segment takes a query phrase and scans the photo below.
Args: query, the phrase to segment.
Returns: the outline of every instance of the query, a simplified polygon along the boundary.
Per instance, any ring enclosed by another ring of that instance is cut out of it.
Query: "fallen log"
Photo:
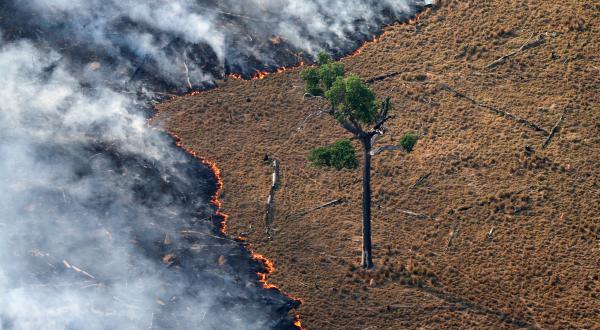
[[[451,93],[453,93],[455,97],[463,98],[464,99],[479,107],[486,109],[496,114],[517,122],[534,130],[549,135],[550,133],[545,129],[536,124],[529,121],[528,120],[508,112],[495,107],[480,103],[474,99],[456,90],[445,84],[441,84],[441,88]]]
[[[82,274],[87,277],[93,279],[95,279],[95,277],[89,273],[74,265],[69,263],[67,260],[63,259],[62,262],[65,267],[69,269],[71,269],[78,273]]]
[[[286,220],[291,218],[295,218],[303,216],[311,212],[328,207],[344,203],[344,199],[337,199],[330,201],[316,207],[311,208],[297,213],[286,216]]]
[[[366,85],[367,84],[371,84],[375,82],[380,81],[396,76],[400,74],[400,72],[392,72],[388,73],[376,76],[365,80]]]
[[[273,168],[272,179],[272,183],[269,194],[266,204],[265,223],[265,232],[269,237],[271,234],[271,227],[274,220],[275,204],[275,192],[279,189],[280,175],[280,165],[279,160],[273,158],[272,163]]]
[[[428,215],[426,215],[414,212],[413,211],[400,209],[401,210],[397,210],[401,213],[415,217],[419,219],[426,220],[437,220],[437,219]]]
[[[374,156],[379,154],[384,151],[390,151],[399,150],[403,150],[402,146],[388,145],[386,146],[379,147],[374,149],[370,151],[371,156]]]
[[[431,172],[428,172],[420,177],[411,188],[411,190],[414,189],[420,185],[428,179],[431,174]]]
[[[558,121],[552,129],[550,133],[545,141],[542,146],[543,149],[545,149],[550,143],[555,135],[560,131],[561,127],[560,127],[564,119],[565,113],[563,113]]]
[[[518,54],[539,46],[545,43],[546,39],[544,34],[539,34],[535,40],[531,41],[531,37],[521,46],[516,50],[499,58],[486,66],[486,69],[494,68],[506,62],[510,58]]]

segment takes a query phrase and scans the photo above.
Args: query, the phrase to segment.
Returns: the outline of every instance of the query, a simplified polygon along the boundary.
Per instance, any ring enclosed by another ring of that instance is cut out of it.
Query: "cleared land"
[[[296,69],[270,75],[263,80],[219,82],[220,88],[194,96],[180,97],[160,105],[159,122],[180,136],[184,144],[217,163],[223,172],[223,211],[229,215],[228,232],[231,236],[246,235],[253,250],[270,258],[277,268],[268,281],[305,302],[299,311],[308,329],[487,328],[577,328],[600,329],[600,30],[600,1],[521,1],[491,0],[483,1],[447,1],[415,24],[391,26],[377,43],[366,45],[359,54],[344,59],[348,70],[366,78],[388,76],[371,84],[380,97],[391,96],[397,117],[389,123],[391,131],[380,144],[397,144],[403,132],[414,131],[421,136],[413,153],[384,152],[373,159],[373,229],[376,270],[370,273],[357,269],[360,250],[360,171],[339,171],[310,168],[305,160],[310,149],[348,136],[330,116],[310,116],[326,106],[322,99],[303,99],[303,87]],[[265,202],[271,186],[271,166],[262,162],[265,153],[281,161],[282,181],[277,197],[273,237],[267,240],[264,222]],[[301,216],[289,216],[336,199],[345,199],[345,203],[317,210]],[[559,121],[559,129],[545,148],[541,147]],[[537,130],[518,119],[523,119],[547,132]],[[513,117],[501,115],[497,110],[510,113]],[[491,66],[497,59],[515,53]]]

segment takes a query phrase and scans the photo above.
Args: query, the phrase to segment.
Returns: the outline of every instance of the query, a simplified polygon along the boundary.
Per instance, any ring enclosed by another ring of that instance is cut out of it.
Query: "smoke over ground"
[[[175,1],[99,0],[19,0],[0,3],[1,24],[11,39],[26,37],[51,46],[68,59],[77,76],[87,80],[102,79],[118,86],[149,85],[162,91],[204,86],[212,80],[233,72],[251,75],[258,69],[267,69],[290,65],[313,57],[320,49],[340,54],[356,47],[364,38],[369,38],[385,24],[413,15],[417,9],[433,2],[433,0],[348,0],[344,1],[314,0],[308,1],[286,0],[179,0]]]
[[[258,69],[290,64],[321,49],[345,52],[384,23],[412,13],[417,4],[407,1],[185,1],[128,1],[21,0],[0,2],[0,101],[0,329],[171,329],[285,329],[293,326],[288,311],[298,303],[273,290],[263,289],[255,273],[261,269],[242,245],[219,234],[219,219],[209,202],[216,189],[212,171],[175,146],[168,135],[147,127],[143,110],[159,91],[179,91],[206,85],[229,72],[250,73]]]

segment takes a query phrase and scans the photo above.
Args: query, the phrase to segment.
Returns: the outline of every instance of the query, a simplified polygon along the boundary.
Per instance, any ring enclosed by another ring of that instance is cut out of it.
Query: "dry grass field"
[[[361,239],[361,170],[329,170],[309,167],[306,160],[309,150],[348,136],[329,115],[310,116],[327,105],[318,98],[304,99],[298,68],[270,75],[261,80],[246,81],[231,79],[219,83],[219,88],[193,96],[179,97],[157,106],[160,113],[155,123],[177,134],[185,145],[217,163],[223,174],[223,211],[229,215],[227,234],[246,236],[251,249],[273,260],[276,270],[269,277],[269,282],[305,302],[298,311],[307,329],[501,328],[600,329],[600,0],[535,1],[531,0],[448,0],[413,24],[391,25],[377,42],[366,45],[357,54],[343,59],[348,69],[366,79],[390,75],[370,84],[380,97],[392,97],[396,116],[381,144],[397,144],[403,133],[413,131],[420,137],[413,153],[393,151],[377,155],[373,161],[373,230],[375,271],[358,270]],[[273,237],[265,236],[264,212],[271,181],[271,166],[262,162],[265,153],[282,161],[282,187],[277,193]],[[541,147],[549,135],[493,111],[504,110],[550,132],[562,116],[558,132],[545,148]],[[299,212],[341,197],[345,203],[294,217]],[[489,63],[537,40],[542,41],[490,68]]]

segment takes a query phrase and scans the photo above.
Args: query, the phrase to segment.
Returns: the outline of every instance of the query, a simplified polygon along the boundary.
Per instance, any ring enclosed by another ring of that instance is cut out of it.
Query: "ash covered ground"
[[[278,329],[293,328],[294,319],[288,312],[299,303],[276,290],[263,288],[256,273],[264,270],[243,246],[220,233],[221,220],[210,200],[218,188],[211,170],[175,145],[172,137],[146,125],[148,105],[170,93],[181,93],[191,89],[211,87],[214,80],[235,72],[249,77],[257,70],[270,69],[311,59],[322,48],[342,55],[379,30],[382,25],[412,14],[424,3],[409,1],[310,1],[147,1],[56,1],[30,0],[0,2],[0,75],[3,79],[0,113],[0,329],[140,329]]]

